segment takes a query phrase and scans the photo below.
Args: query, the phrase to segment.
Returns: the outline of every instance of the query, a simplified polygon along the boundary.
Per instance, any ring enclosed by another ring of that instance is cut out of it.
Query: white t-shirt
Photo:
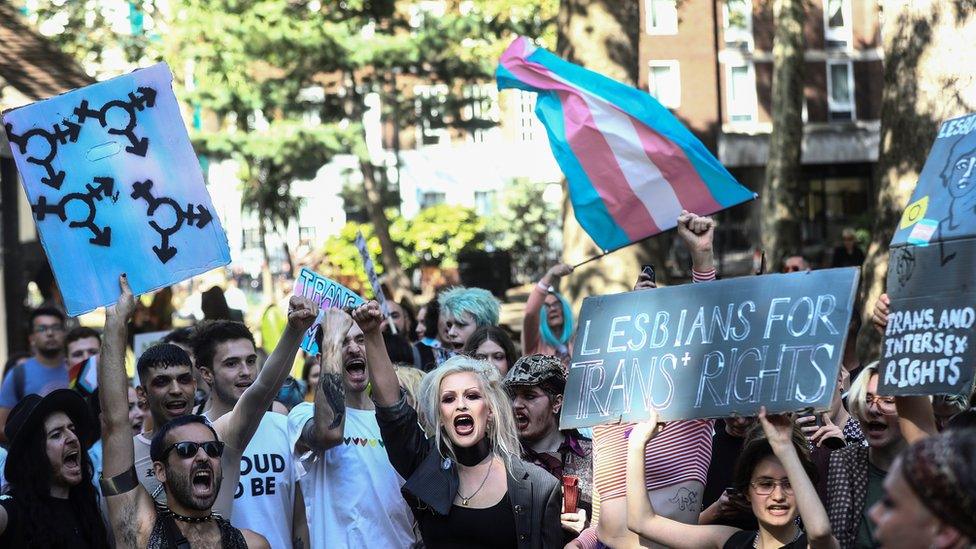
[[[240,476],[236,489],[232,524],[238,528],[251,530],[264,535],[273,549],[292,548],[292,534],[293,514],[297,477],[294,460],[293,446],[288,435],[288,418],[281,414],[267,411],[240,460]]]
[[[309,524],[312,547],[333,549],[375,547],[394,549],[411,547],[416,541],[413,515],[399,491],[404,482],[392,467],[382,441],[374,411],[346,408],[343,443],[323,453],[309,452],[301,461],[306,473],[301,479]],[[290,439],[294,448],[307,421],[313,417],[313,403],[299,403],[290,413],[288,418]]]

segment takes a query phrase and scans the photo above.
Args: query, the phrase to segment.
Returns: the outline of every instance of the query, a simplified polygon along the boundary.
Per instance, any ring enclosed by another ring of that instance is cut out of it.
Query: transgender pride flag
[[[614,250],[674,227],[682,208],[700,215],[707,215],[753,199],[756,195],[738,183],[702,143],[665,108],[649,94],[568,62],[533,44],[520,36],[503,53],[496,74],[499,89],[515,88],[538,93],[536,113],[546,128],[553,153],[567,179],[569,192],[577,220],[603,251]]]

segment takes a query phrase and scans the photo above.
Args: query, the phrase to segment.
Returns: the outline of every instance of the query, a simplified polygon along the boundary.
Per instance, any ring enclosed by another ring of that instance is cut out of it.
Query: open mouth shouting
[[[242,380],[235,383],[235,388],[239,391],[243,393],[249,387],[253,384],[253,380],[247,379],[249,380]]]
[[[191,476],[191,480],[194,496],[204,498],[208,497],[214,493],[215,489],[214,485],[215,481],[213,470],[209,464],[205,464],[195,468]]]
[[[514,414],[516,427],[519,432],[527,430],[529,426],[530,422],[528,416],[521,412],[517,412]]]
[[[365,383],[367,375],[366,372],[366,363],[364,359],[360,357],[352,357],[345,364],[345,370],[349,383],[356,384]]]
[[[63,456],[63,467],[68,476],[80,476],[81,474],[80,451],[76,449],[74,450],[70,450]]]
[[[864,424],[865,434],[870,438],[879,438],[884,436],[887,432],[889,427],[886,423],[879,421],[873,420]]]
[[[791,511],[791,506],[784,504],[771,504],[766,507],[767,512],[771,515],[777,517],[788,516]]]
[[[474,418],[469,414],[463,413],[455,416],[453,424],[455,434],[461,437],[469,436],[473,434],[475,430],[475,425]]]
[[[164,408],[167,414],[172,418],[180,417],[189,413],[190,413],[189,406],[189,401],[181,398],[182,399],[177,399],[166,401],[164,405]]]

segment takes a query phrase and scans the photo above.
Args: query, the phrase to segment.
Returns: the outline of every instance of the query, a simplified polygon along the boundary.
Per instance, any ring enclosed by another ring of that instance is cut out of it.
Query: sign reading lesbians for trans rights
[[[920,174],[918,183],[897,227],[890,245],[890,256],[886,289],[891,300],[889,320],[883,343],[878,394],[893,395],[970,394],[973,387],[975,350],[976,296],[973,274],[976,270],[976,123],[976,113],[943,122]]]
[[[294,295],[303,296],[310,299],[319,305],[320,309],[318,316],[303,338],[300,347],[308,353],[315,355],[320,352],[314,335],[324,319],[325,310],[331,308],[354,308],[366,302],[361,297],[341,284],[325,277],[307,268],[302,268],[294,287]]]
[[[854,301],[859,270],[850,268],[747,277],[587,298],[583,301],[559,428],[563,429],[646,419],[650,408],[658,410],[662,421],[685,419],[756,415],[762,405],[772,413],[827,409],[834,395]]]
[[[137,295],[165,287],[229,263],[230,257],[226,236],[217,219],[172,88],[172,76],[166,64],[159,64],[3,113],[4,128],[34,216],[39,236],[62,294],[68,314],[74,316],[115,303],[119,295],[118,276],[126,272],[132,291]]]

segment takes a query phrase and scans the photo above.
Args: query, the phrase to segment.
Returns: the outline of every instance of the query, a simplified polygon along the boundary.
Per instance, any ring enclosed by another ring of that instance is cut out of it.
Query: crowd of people
[[[319,315],[318,305],[302,296],[290,297],[284,325],[266,359],[246,324],[225,318],[177,329],[137,358],[135,379],[129,379],[124,365],[129,332],[137,306],[124,274],[119,278],[120,299],[106,310],[104,329],[71,328],[58,308],[37,308],[30,317],[30,356],[10,356],[0,391],[0,486],[0,547],[449,548],[824,547],[963,548],[976,547],[976,418],[972,394],[898,398],[878,395],[878,364],[860,364],[853,350],[859,327],[855,313],[830,410],[814,415],[800,413],[660,422],[652,409],[648,421],[559,430],[559,420],[576,331],[573,309],[558,291],[560,279],[574,275],[571,267],[556,264],[531,288],[518,342],[499,324],[500,302],[485,289],[449,288],[417,311],[394,301],[387,319],[375,301],[351,310],[328,309],[315,331],[320,355],[299,357],[301,340]],[[681,212],[677,233],[691,254],[693,284],[715,280],[712,219]],[[91,395],[68,388],[68,366],[96,355],[98,387]],[[874,326],[884,330],[890,304],[884,295],[873,307]],[[655,291],[653,272],[636,273],[634,291]],[[783,271],[807,270],[803,257],[789,257]],[[296,359],[305,360],[300,380],[289,377]]]

